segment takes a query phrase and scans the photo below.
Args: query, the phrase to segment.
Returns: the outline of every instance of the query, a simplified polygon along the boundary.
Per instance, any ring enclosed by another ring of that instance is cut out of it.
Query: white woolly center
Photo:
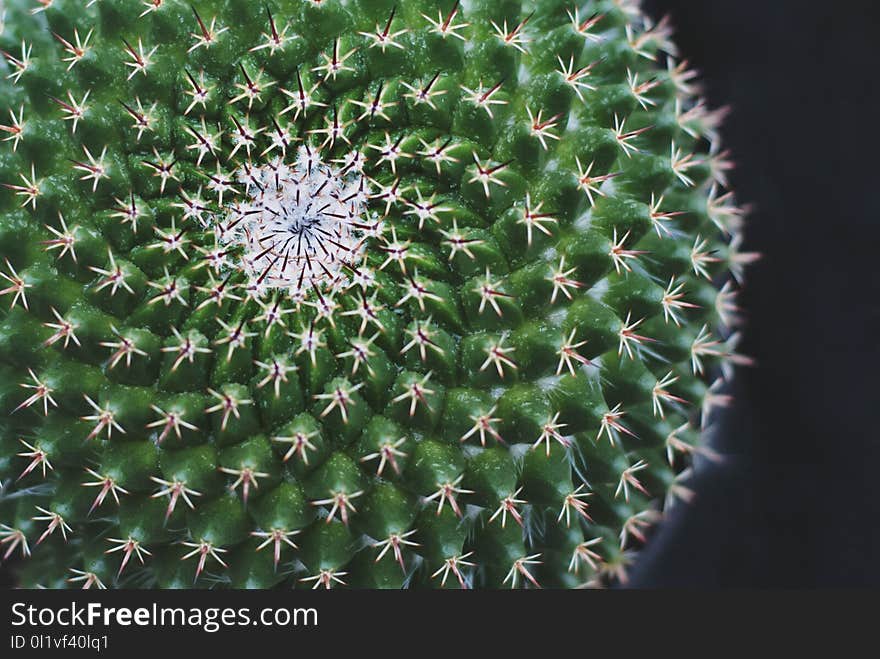
[[[365,239],[379,230],[378,222],[369,221],[366,208],[370,193],[368,184],[362,172],[363,158],[357,153],[350,154],[335,167],[325,164],[316,153],[307,147],[301,147],[292,166],[279,159],[260,167],[246,165],[238,170],[238,181],[245,186],[245,200],[234,204],[217,230],[222,242],[243,248],[238,265],[248,276],[250,289],[260,295],[273,289],[285,289],[294,299],[302,299],[313,289],[335,289],[357,278],[358,267],[363,257]]]

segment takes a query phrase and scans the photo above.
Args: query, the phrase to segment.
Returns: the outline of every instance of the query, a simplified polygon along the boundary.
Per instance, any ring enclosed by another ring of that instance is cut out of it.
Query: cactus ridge
[[[720,389],[736,363],[737,288],[753,255],[739,251],[744,214],[728,188],[729,157],[717,134],[724,112],[707,109],[687,62],[679,62],[668,22],[653,23],[632,0],[268,0],[6,0],[0,35],[2,53],[0,175],[0,403],[0,547],[4,559],[21,554],[20,584],[54,587],[569,587],[624,581],[634,552],[671,501],[691,497],[685,481],[711,409],[728,401]]]

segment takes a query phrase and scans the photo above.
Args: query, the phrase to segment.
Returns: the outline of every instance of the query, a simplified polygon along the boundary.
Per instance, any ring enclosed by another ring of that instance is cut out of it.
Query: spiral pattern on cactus
[[[721,387],[736,362],[737,285],[753,255],[740,251],[743,212],[727,189],[731,163],[717,133],[724,112],[708,110],[686,62],[679,63],[668,23],[650,21],[632,0],[115,0],[6,0],[0,40],[3,56],[0,193],[0,407],[0,541],[4,558],[24,556],[16,572],[22,585],[105,587],[564,587],[625,581],[632,554],[672,500],[691,496],[685,480],[711,408],[727,403]]]

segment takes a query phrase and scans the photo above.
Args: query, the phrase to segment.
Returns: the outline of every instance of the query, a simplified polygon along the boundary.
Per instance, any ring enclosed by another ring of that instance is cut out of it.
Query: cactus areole
[[[735,362],[736,289],[750,254],[739,251],[743,213],[726,187],[730,162],[717,133],[722,115],[699,100],[693,71],[678,56],[666,21],[654,22],[628,0],[5,0],[0,35],[0,301],[0,558],[14,560],[17,583],[29,587],[441,588],[568,587],[625,582],[634,552],[672,501],[690,497],[686,476],[711,409],[727,401],[720,388]]]

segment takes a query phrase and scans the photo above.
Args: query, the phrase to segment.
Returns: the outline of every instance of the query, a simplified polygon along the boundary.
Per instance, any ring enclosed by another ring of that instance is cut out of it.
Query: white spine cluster
[[[315,151],[303,145],[299,150],[294,165],[287,164],[280,158],[258,168],[245,164],[238,171],[238,180],[244,187],[244,199],[234,204],[215,227],[220,241],[232,249],[241,248],[235,265],[248,276],[248,289],[258,295],[268,294],[272,290],[283,289],[294,300],[303,300],[311,290],[337,290],[357,278],[358,268],[363,258],[365,240],[379,231],[380,220],[371,220],[368,215],[369,185],[362,171],[362,160],[357,153],[349,154],[334,167],[323,162]]]

